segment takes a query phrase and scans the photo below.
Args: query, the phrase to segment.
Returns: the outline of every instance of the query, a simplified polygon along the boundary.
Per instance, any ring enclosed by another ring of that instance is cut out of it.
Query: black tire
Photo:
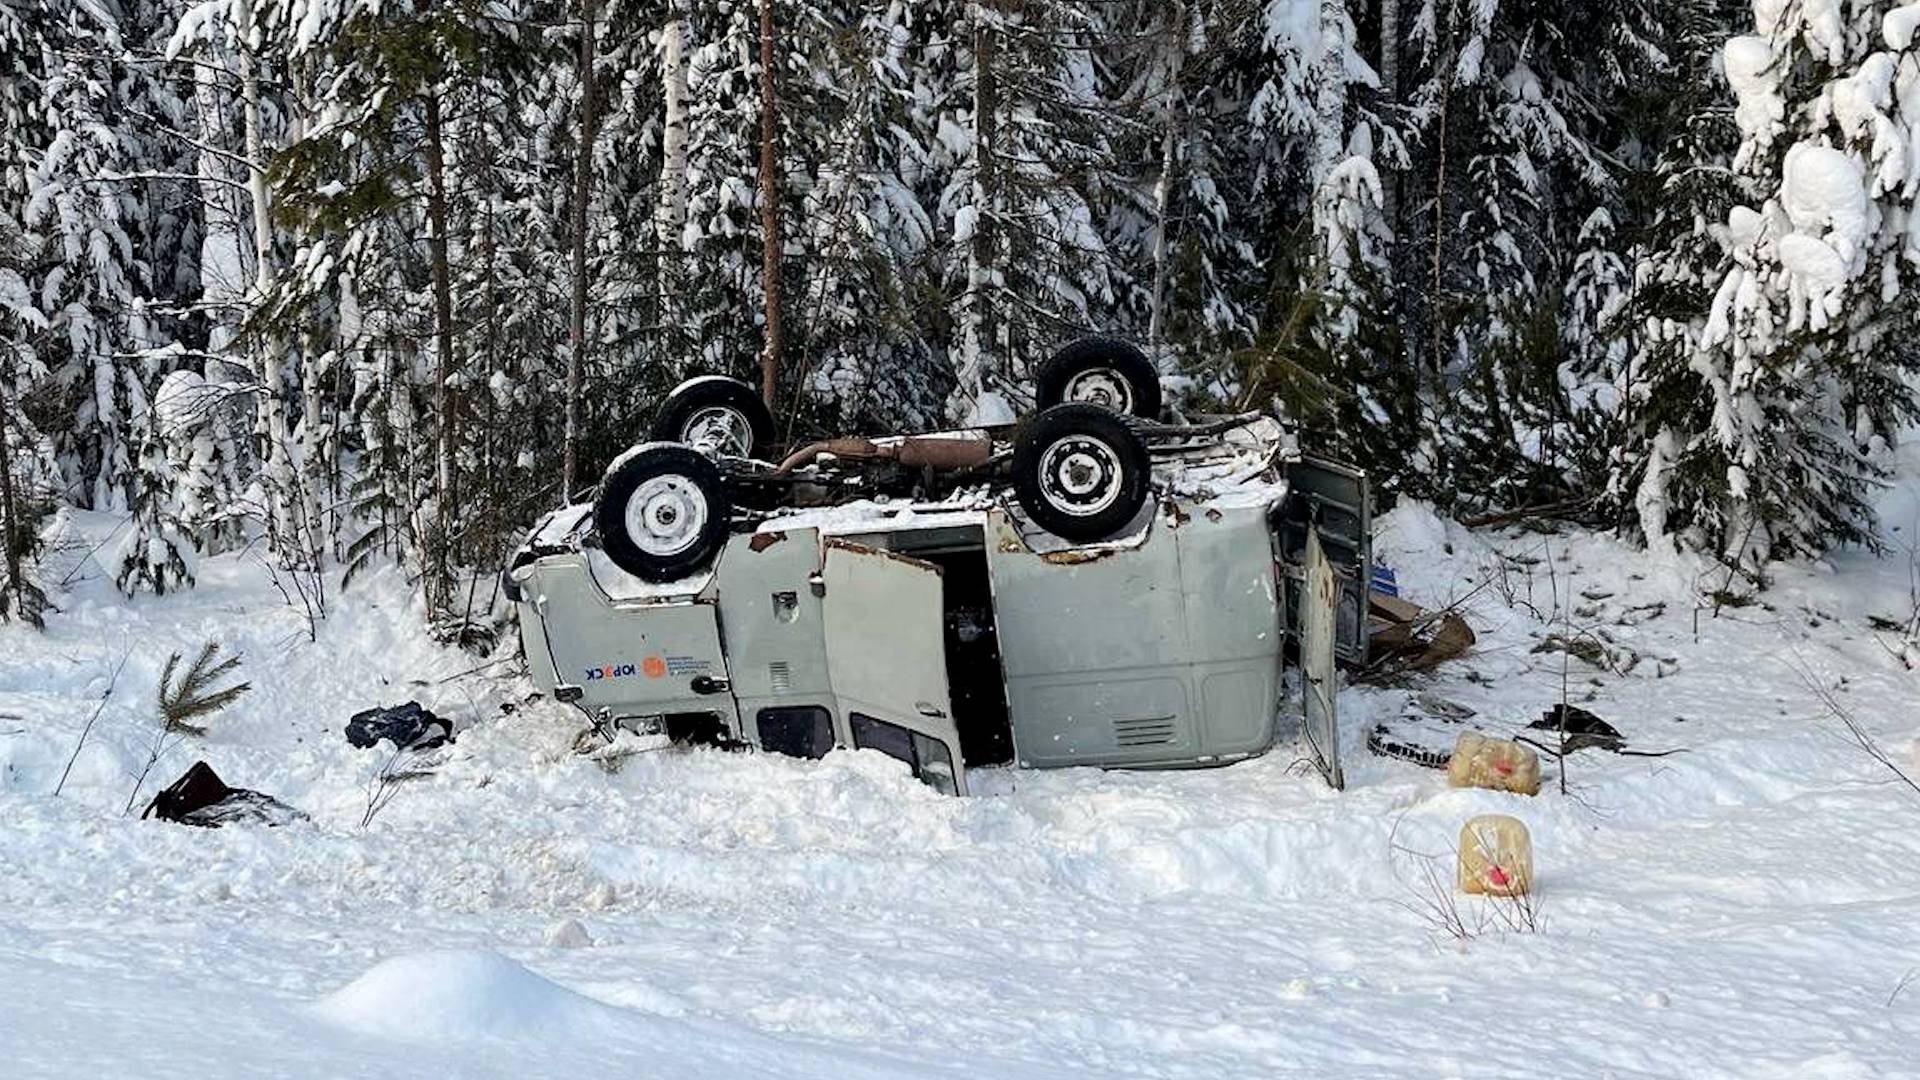
[[[1075,401],[1103,405],[1123,413],[1147,419],[1158,419],[1163,401],[1158,374],[1144,352],[1129,342],[1107,337],[1086,337],[1068,344],[1044,362],[1036,371],[1036,405],[1040,409]]]
[[[653,583],[681,579],[704,568],[714,559],[729,535],[732,504],[716,464],[699,451],[679,444],[649,443],[633,449],[616,461],[601,482],[593,514],[603,550],[619,568]]]
[[[711,374],[686,380],[667,395],[650,430],[650,438],[660,442],[679,443],[707,451],[737,457],[753,457],[771,445],[775,436],[774,420],[758,392],[740,380]]]
[[[1106,407],[1085,402],[1055,405],[1029,419],[1016,436],[1013,460],[1013,483],[1019,503],[1036,524],[1062,539],[1077,543],[1107,539],[1134,521],[1150,494],[1150,458],[1146,445],[1121,414]]]

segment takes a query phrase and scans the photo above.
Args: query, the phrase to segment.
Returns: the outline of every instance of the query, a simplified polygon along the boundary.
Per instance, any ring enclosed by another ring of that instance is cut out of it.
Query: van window
[[[855,747],[861,749],[875,749],[908,764],[916,777],[944,794],[957,794],[951,753],[942,742],[910,729],[855,712],[848,715]]]
[[[729,738],[728,725],[718,713],[711,711],[667,714],[662,718],[665,732],[673,742],[685,745],[723,747],[739,744]]]
[[[761,747],[765,750],[793,756],[814,759],[822,758],[834,748],[834,738],[831,716],[827,709],[819,706],[762,708],[755,717]]]
[[[913,736],[917,756],[916,774],[921,780],[943,794],[956,795],[957,791],[952,757],[944,743],[916,732]]]

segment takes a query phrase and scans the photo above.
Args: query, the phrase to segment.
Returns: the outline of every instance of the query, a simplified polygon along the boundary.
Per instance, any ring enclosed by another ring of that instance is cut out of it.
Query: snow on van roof
[[[1269,504],[1285,493],[1285,483],[1275,465],[1296,455],[1278,421],[1263,417],[1155,464],[1156,487],[1184,502],[1224,506],[1253,506]],[[983,524],[987,510],[1000,504],[1018,519],[1023,519],[1012,499],[1000,499],[991,485],[979,485],[931,502],[881,498],[859,500],[834,506],[787,511],[760,524],[758,532],[813,527],[828,536]]]
[[[851,536],[953,527],[985,527],[989,512],[997,507],[1006,514],[1030,550],[1044,554],[1073,549],[1090,552],[1137,547],[1145,542],[1163,503],[1150,500],[1133,526],[1109,540],[1076,544],[1055,536],[1029,521],[1013,499],[998,499],[989,487],[982,486],[939,501],[868,499],[827,507],[794,510],[763,520],[754,531],[769,532],[814,528],[823,536]],[[585,555],[590,573],[606,596],[613,601],[660,601],[697,595],[712,581],[711,568],[672,582],[647,582],[617,567],[597,545],[574,545]],[[1232,472],[1175,485],[1175,496],[1189,507],[1243,507],[1271,505],[1285,493],[1286,483],[1265,469],[1256,477]],[[538,535],[541,540],[559,543],[578,536],[591,518],[589,503],[555,512]]]
[[[789,510],[761,522],[756,531],[767,532],[814,527],[826,536],[984,524],[986,512],[997,503],[990,488],[982,486],[961,491],[941,500],[919,501],[900,499],[864,499],[834,506]]]
[[[1001,500],[991,485],[981,484],[933,501],[878,497],[822,507],[787,509],[758,523],[757,533],[814,527],[828,536],[984,524],[986,512],[997,505],[1010,508],[1013,500]],[[1205,458],[1178,459],[1155,467],[1156,486],[1183,502],[1224,506],[1266,505],[1280,498],[1287,486],[1275,468],[1271,443],[1236,443]],[[532,538],[534,544],[560,545],[579,535],[590,523],[592,503],[578,503],[554,512],[541,521]]]

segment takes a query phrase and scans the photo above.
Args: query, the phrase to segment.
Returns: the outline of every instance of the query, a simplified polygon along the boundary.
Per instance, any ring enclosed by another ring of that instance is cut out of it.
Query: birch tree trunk
[[[1344,0],[1320,0],[1320,37],[1322,52],[1316,60],[1315,129],[1310,167],[1310,178],[1316,206],[1321,202],[1321,188],[1329,173],[1344,155],[1346,142],[1347,70],[1350,25]]]
[[[395,529],[387,535],[403,537],[419,550],[426,546],[417,531],[424,524],[413,510],[419,504],[415,494],[419,474],[413,464],[419,460],[416,408],[411,394],[416,383],[415,363],[402,347],[390,347],[380,351],[383,358],[381,377],[384,384],[386,420],[395,467],[384,471],[383,483],[387,486],[401,529]],[[388,549],[397,558],[408,554],[402,544]]]
[[[242,90],[244,125],[244,142],[253,225],[254,257],[254,287],[258,298],[269,291],[273,283],[271,217],[270,197],[264,163],[261,99],[256,61],[249,43],[253,27],[253,0],[236,0],[236,15],[240,28],[237,64]]]
[[[663,89],[662,151],[663,155],[655,220],[656,241],[660,252],[658,283],[661,298],[662,324],[670,328],[679,325],[674,314],[678,297],[677,257],[680,250],[688,209],[688,135],[687,100],[689,87],[686,51],[688,24],[684,0],[671,0],[670,16],[662,32],[661,57]]]
[[[963,413],[972,411],[985,391],[987,358],[984,345],[991,332],[990,288],[995,246],[992,183],[995,116],[998,106],[995,78],[995,42],[987,0],[975,0],[970,5],[974,83],[970,172],[971,233],[968,239],[965,289],[962,296],[959,323],[961,351],[957,368],[956,397]]]
[[[1449,215],[1446,208],[1449,158],[1449,122],[1455,58],[1450,47],[1444,55],[1446,65],[1438,111],[1431,248],[1429,314],[1431,325],[1431,377],[1435,387],[1444,386],[1447,329],[1443,315],[1445,226]],[[1444,402],[1445,394],[1436,395],[1436,401]]]
[[[27,619],[20,536],[24,531],[20,521],[11,462],[9,429],[11,414],[7,398],[0,395],[0,556],[4,557],[5,582],[0,582],[0,620],[7,618],[10,607]]]
[[[338,445],[338,412],[324,410],[324,381],[341,361],[336,356],[323,366],[324,355],[305,354],[298,378],[301,397],[301,421],[296,443],[301,479],[297,507],[301,520],[300,546],[316,571],[339,540],[338,517],[330,508],[336,505],[334,455]],[[298,145],[305,137],[313,103],[306,89],[311,86],[312,53],[289,62],[295,73],[286,96],[288,103],[286,137],[289,145]]]
[[[438,426],[434,535],[425,585],[430,609],[440,615],[449,610],[456,497],[455,484],[457,418],[452,381],[454,363],[450,264],[448,246],[448,210],[445,181],[444,138],[440,92],[437,87],[427,93],[424,104],[425,154],[427,173],[428,242],[434,317],[434,337],[436,349],[435,410]]]
[[[1389,110],[1400,102],[1400,0],[1380,0],[1379,16],[1380,30],[1379,69],[1383,103]],[[1394,252],[1403,233],[1400,218],[1401,175],[1399,169],[1382,169],[1381,174],[1381,214],[1387,230],[1388,264],[1397,273],[1400,264]],[[1400,346],[1398,359],[1406,365],[1409,389],[1408,400],[1417,400],[1421,379],[1421,369],[1409,336]]]
[[[1399,0],[1380,0],[1380,33],[1379,70],[1381,81],[1381,96],[1386,106],[1397,105],[1400,99],[1399,60],[1400,40],[1399,17]],[[1389,228],[1396,237],[1399,233],[1398,212],[1399,177],[1398,170],[1385,170],[1383,178],[1382,211]]]
[[[256,59],[251,42],[254,25],[252,0],[236,0],[235,15],[239,31],[235,54],[242,99],[244,152],[252,221],[253,259],[252,305],[262,304],[273,288],[271,201],[264,166],[264,143],[261,96]],[[265,442],[264,461],[269,514],[276,536],[287,537],[294,531],[290,503],[294,482],[287,428],[286,377],[280,343],[270,336],[254,343],[259,352],[259,376],[262,387],[258,400],[257,430]]]
[[[776,156],[779,127],[778,102],[775,82],[772,7],[772,0],[759,0],[759,42],[761,109],[760,183],[765,335],[761,367],[762,395],[770,411],[776,411],[777,380],[783,343],[780,304],[781,246],[779,214],[781,195]]]
[[[1380,0],[1380,96],[1388,108],[1400,105],[1400,0]],[[1380,213],[1386,217],[1386,226],[1398,236],[1400,232],[1400,170],[1389,169],[1382,178],[1384,189],[1380,194]]]
[[[198,188],[204,226],[200,248],[202,301],[227,308],[210,314],[208,351],[219,352],[231,345],[234,331],[240,320],[239,309],[254,282],[243,277],[246,262],[241,235],[241,219],[250,212],[232,183],[237,179],[232,157],[218,152],[222,143],[230,137],[222,76],[226,73],[210,63],[194,67],[194,100],[198,123],[198,134],[204,146],[197,158]]]
[[[1161,116],[1162,134],[1160,170],[1154,191],[1155,236],[1152,251],[1153,281],[1148,336],[1156,362],[1166,366],[1159,349],[1164,339],[1172,197],[1180,147],[1181,123],[1184,107],[1180,82],[1188,38],[1187,14],[1185,0],[1175,0],[1171,20],[1173,35],[1170,49],[1164,54]]]
[[[573,233],[571,259],[572,284],[569,326],[570,349],[564,410],[562,505],[570,500],[578,479],[578,417],[588,342],[586,336],[588,221],[588,205],[592,194],[593,150],[597,117],[594,96],[594,76],[597,10],[595,0],[583,0],[583,24],[578,65],[578,78],[581,88],[578,150],[576,156],[571,224]]]
[[[1399,0],[1380,0],[1380,31],[1381,35],[1380,64],[1381,88],[1384,96],[1389,103],[1396,103],[1399,99],[1399,53],[1400,49]]]

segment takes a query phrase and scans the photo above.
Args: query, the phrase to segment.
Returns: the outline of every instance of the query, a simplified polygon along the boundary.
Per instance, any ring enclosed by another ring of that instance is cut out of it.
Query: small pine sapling
[[[250,683],[242,682],[216,689],[215,684],[234,671],[241,661],[239,654],[220,658],[221,645],[209,640],[176,683],[174,676],[183,655],[177,652],[171,654],[163,670],[156,695],[158,723],[148,756],[137,775],[124,812],[131,812],[153,767],[187,736],[205,734],[205,727],[194,723],[226,708],[251,689]]]
[[[165,732],[205,735],[205,728],[190,722],[211,715],[226,708],[251,689],[250,683],[243,682],[219,689],[213,689],[214,684],[237,667],[242,659],[238,654],[219,659],[221,648],[218,642],[208,641],[176,685],[171,679],[183,655],[177,652],[171,655],[163,671],[157,695],[157,705]]]

